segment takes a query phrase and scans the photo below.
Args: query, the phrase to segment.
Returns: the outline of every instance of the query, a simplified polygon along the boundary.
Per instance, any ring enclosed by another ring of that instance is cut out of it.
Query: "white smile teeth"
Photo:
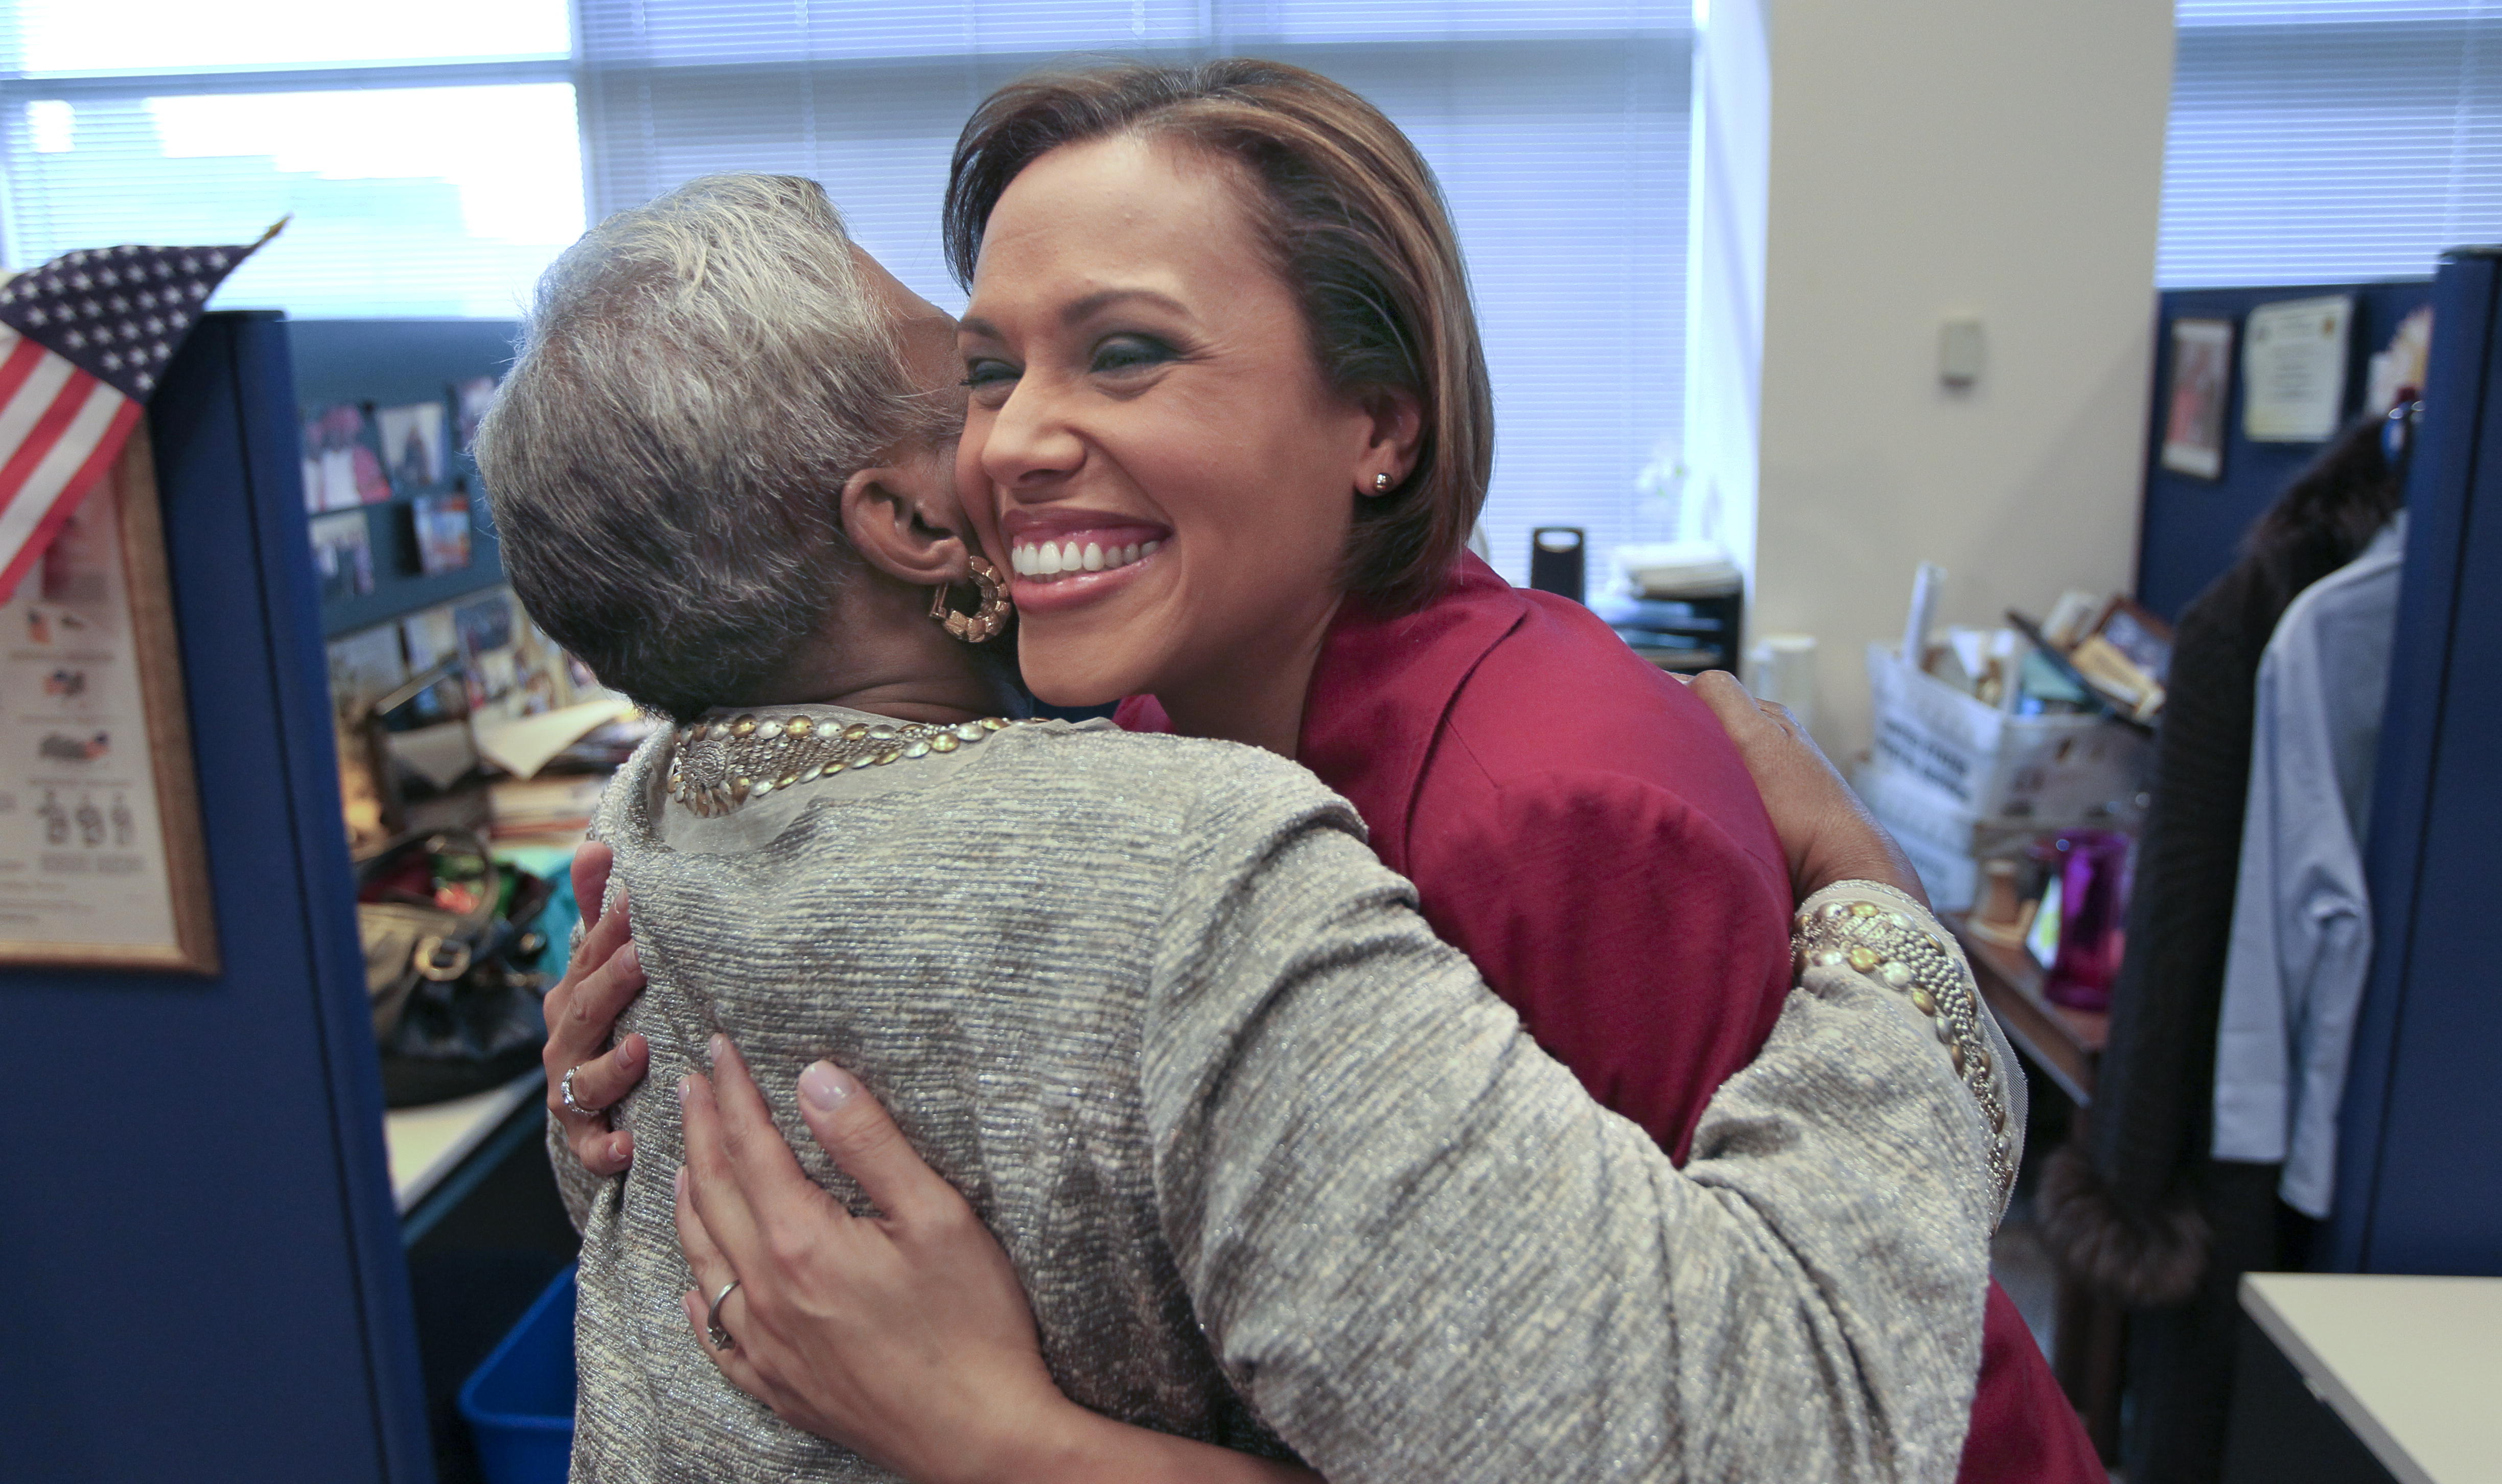
[[[1160,539],[1108,547],[1097,542],[1070,542],[1018,543],[1011,548],[1011,565],[1016,574],[1023,577],[1048,579],[1070,573],[1111,570],[1132,564],[1160,550]]]

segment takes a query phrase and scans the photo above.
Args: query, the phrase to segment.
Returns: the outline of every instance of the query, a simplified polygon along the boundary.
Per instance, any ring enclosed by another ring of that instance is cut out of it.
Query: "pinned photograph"
[[[450,388],[456,413],[457,447],[466,454],[473,445],[478,427],[493,398],[498,383],[494,377],[480,377],[456,382]]]
[[[422,494],[414,500],[414,521],[421,570],[427,576],[465,569],[471,562],[471,535],[468,493],[462,488],[446,492]]]
[[[2232,320],[2184,318],[2174,321],[2170,389],[2160,461],[2165,469],[2208,480],[2221,479],[2224,433],[2234,333]]]
[[[329,602],[371,593],[376,586],[371,543],[362,510],[320,517],[310,523],[310,532],[322,601]]]
[[[453,611],[463,658],[474,663],[488,652],[510,648],[513,642],[513,618],[509,598],[500,590],[481,600],[460,605]]]
[[[332,640],[326,647],[332,700],[343,720],[356,722],[370,703],[399,687],[407,677],[397,626],[387,624]]]
[[[412,672],[422,672],[457,657],[459,649],[459,635],[452,607],[444,605],[412,614],[400,621],[408,664]]]
[[[306,420],[303,457],[306,484],[305,501],[308,511],[334,511],[389,500],[391,489],[373,424],[363,406],[340,403]]]
[[[445,480],[448,460],[446,446],[446,408],[440,401],[382,408],[374,415],[392,488],[404,494],[438,486]]]

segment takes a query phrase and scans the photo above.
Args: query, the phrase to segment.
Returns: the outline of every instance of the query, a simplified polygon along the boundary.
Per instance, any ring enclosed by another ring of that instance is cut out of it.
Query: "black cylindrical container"
[[[1575,526],[1539,526],[1532,531],[1530,585],[1533,589],[1565,596],[1576,602],[1585,600],[1585,529]]]

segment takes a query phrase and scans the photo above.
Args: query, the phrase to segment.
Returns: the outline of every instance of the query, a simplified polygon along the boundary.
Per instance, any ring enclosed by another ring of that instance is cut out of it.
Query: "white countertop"
[[[2241,1283],[2242,1305],[2293,1363],[2313,1389],[2403,1484],[2459,1484],[2495,1479],[2502,1457],[2502,1278],[2251,1272]]]
[[[500,1087],[453,1101],[389,1111],[386,1117],[386,1134],[390,1175],[397,1212],[405,1216],[522,1104],[537,1099],[544,1086],[544,1072],[534,1067]]]

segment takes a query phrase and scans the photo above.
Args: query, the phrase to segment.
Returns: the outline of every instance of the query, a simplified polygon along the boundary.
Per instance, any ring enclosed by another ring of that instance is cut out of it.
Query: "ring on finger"
[[[559,1096],[563,1106],[574,1115],[587,1118],[595,1116],[605,1110],[587,1106],[577,1099],[574,1089],[574,1080],[579,1071],[583,1069],[583,1064],[576,1064],[565,1072],[559,1082]]]
[[[740,1287],[740,1280],[734,1277],[714,1295],[710,1302],[707,1315],[707,1335],[716,1350],[727,1351],[735,1348],[736,1339],[721,1323],[722,1306],[731,1293]]]

